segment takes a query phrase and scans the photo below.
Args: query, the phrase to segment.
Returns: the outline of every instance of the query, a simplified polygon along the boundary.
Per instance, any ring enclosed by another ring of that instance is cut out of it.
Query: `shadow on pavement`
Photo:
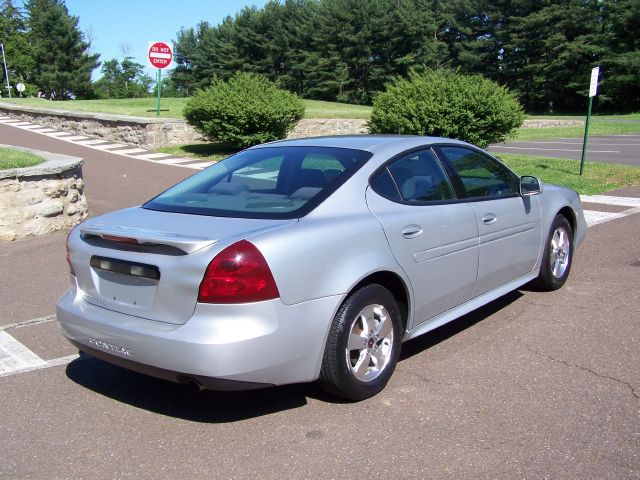
[[[409,341],[403,344],[400,361],[410,358],[440,343],[478,323],[497,312],[503,309],[524,295],[517,290],[507,294],[492,302],[430,332]]]
[[[154,378],[121,368],[85,354],[80,358],[70,363],[65,370],[68,378],[80,385],[101,395],[136,407],[163,415],[204,423],[225,423],[248,419],[305,406],[309,397],[323,402],[340,404],[349,402],[328,395],[315,383],[289,385],[261,390],[235,392],[193,391],[186,386]],[[428,349],[474,325],[504,308],[522,296],[521,292],[515,291],[479,309],[435,330],[404,344],[402,349],[401,360],[407,359]]]

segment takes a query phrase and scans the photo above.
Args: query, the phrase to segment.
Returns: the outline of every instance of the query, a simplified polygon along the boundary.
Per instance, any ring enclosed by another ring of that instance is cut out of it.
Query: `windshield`
[[[313,209],[341,185],[371,157],[371,153],[359,150],[324,147],[279,147],[275,146],[244,151],[217,163],[181,182],[145,204],[143,208],[162,211],[215,216],[283,219],[303,216]]]

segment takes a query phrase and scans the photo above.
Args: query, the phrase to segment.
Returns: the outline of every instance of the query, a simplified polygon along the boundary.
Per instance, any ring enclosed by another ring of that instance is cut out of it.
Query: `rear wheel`
[[[350,295],[335,316],[328,337],[319,380],[320,384],[328,393],[351,400],[362,400],[373,396],[378,393],[385,387],[393,372],[398,361],[403,331],[399,307],[393,295],[385,288],[376,284],[363,287]]]
[[[559,214],[555,218],[552,224],[542,260],[539,277],[536,281],[536,285],[543,289],[551,291],[556,290],[562,287],[568,278],[572,262],[573,252],[573,232],[570,223],[564,216]]]

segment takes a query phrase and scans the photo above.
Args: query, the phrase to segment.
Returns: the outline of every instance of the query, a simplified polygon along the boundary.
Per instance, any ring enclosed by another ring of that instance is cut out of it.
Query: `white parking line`
[[[0,331],[0,376],[4,376],[25,369],[46,366],[46,362],[26,347],[5,331]]]
[[[562,145],[582,145],[582,142],[571,142],[549,141],[530,141],[525,143],[548,145],[558,144]],[[601,143],[594,140],[596,139],[591,139],[589,142],[590,145],[599,147],[602,146],[638,146],[638,143],[627,143],[623,144],[619,143]]]
[[[548,151],[576,152],[581,152],[581,149],[571,149],[549,148],[525,147],[508,146],[492,145],[491,148],[493,149],[498,148],[518,150],[525,150]],[[587,150],[588,153],[621,153],[620,151],[594,150]]]

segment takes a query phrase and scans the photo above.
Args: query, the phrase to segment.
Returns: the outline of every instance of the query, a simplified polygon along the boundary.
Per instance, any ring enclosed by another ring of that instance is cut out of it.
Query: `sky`
[[[233,16],[246,6],[256,5],[260,9],[267,0],[76,0],[65,0],[70,15],[79,17],[79,26],[85,35],[85,39],[91,39],[91,53],[100,53],[100,62],[116,58],[121,61],[123,48],[128,49],[128,55],[133,57],[137,62],[145,66],[149,75],[154,79],[157,71],[149,65],[147,55],[150,41],[163,41],[171,44],[181,27],[195,27],[199,22],[204,20],[215,26],[228,15]],[[97,80],[101,75],[99,68],[94,71],[93,78]],[[22,1],[15,1],[13,5],[22,6]],[[171,68],[176,65],[172,63]]]

